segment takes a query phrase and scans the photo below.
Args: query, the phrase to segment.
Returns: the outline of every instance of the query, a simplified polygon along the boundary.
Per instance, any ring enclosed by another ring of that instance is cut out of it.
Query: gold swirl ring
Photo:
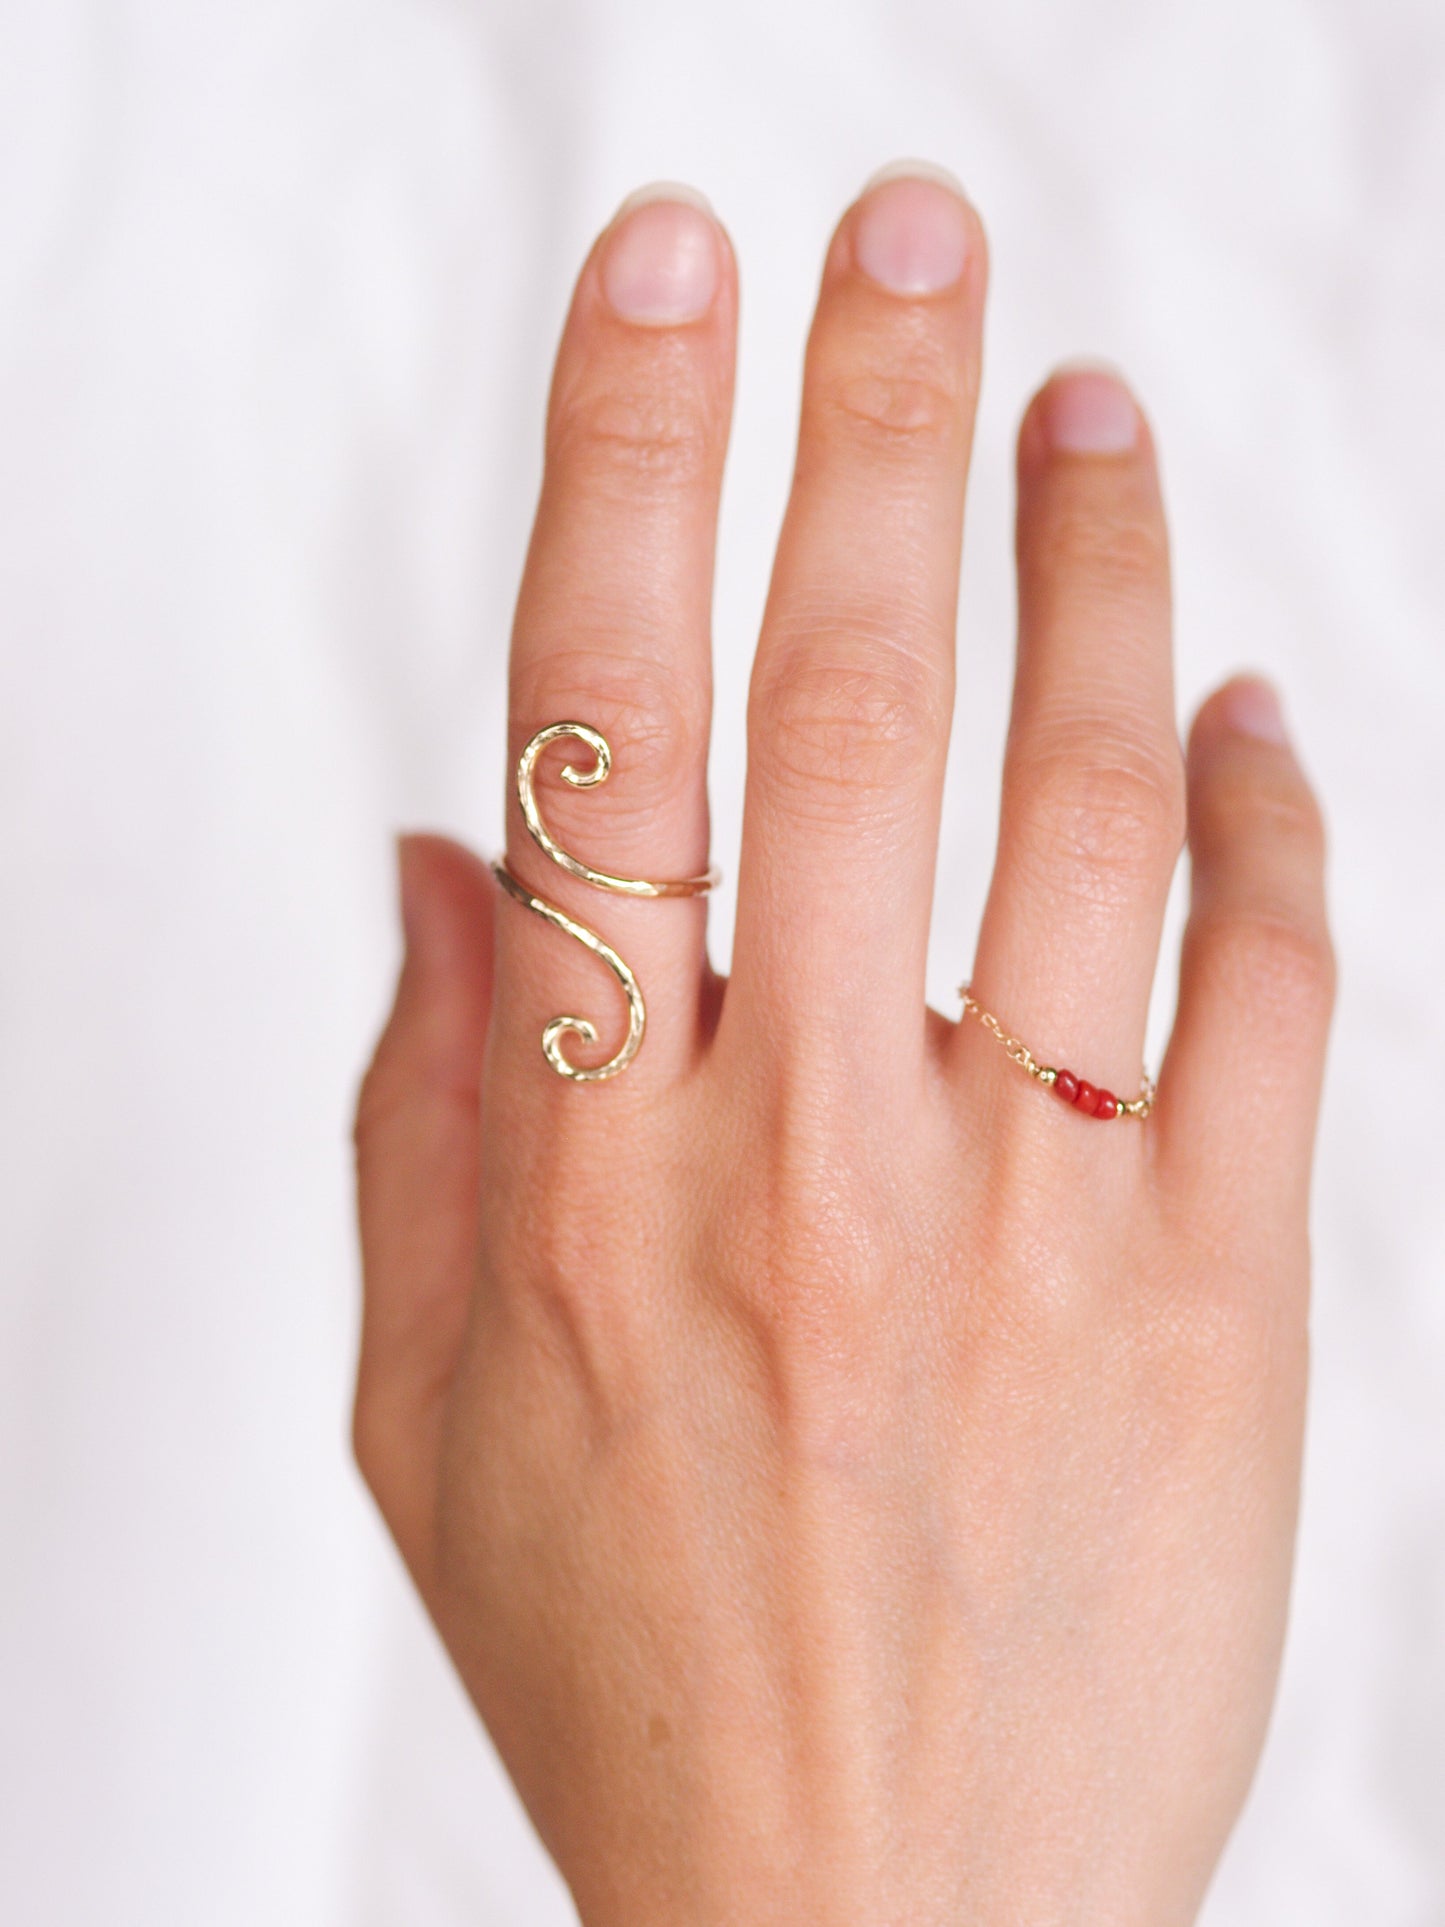
[[[530,739],[519,758],[516,777],[517,795],[527,828],[541,849],[564,870],[583,881],[612,892],[649,898],[697,895],[714,887],[721,878],[715,867],[693,878],[659,882],[620,877],[594,869],[562,848],[551,835],[541,817],[534,786],[535,765],[542,750],[555,739],[571,736],[583,741],[594,753],[594,766],[589,770],[579,770],[569,762],[559,771],[562,779],[575,789],[593,788],[606,781],[613,763],[609,744],[599,732],[579,722],[564,721],[543,728]]]
[[[562,1038],[573,1033],[589,1043],[597,1041],[598,1029],[589,1019],[570,1014],[557,1015],[546,1024],[542,1033],[542,1047],[549,1063],[562,1076],[576,1082],[604,1081],[627,1067],[642,1042],[646,1017],[644,1001],[634,973],[617,952],[595,932],[570,917],[554,904],[532,893],[514,877],[501,859],[491,865],[500,884],[517,900],[587,947],[607,964],[621,984],[628,1001],[629,1022],[626,1040],[612,1059],[592,1069],[571,1064],[562,1052]]]
[[[517,764],[516,790],[524,821],[533,839],[552,861],[576,878],[609,892],[649,898],[693,896],[714,888],[721,874],[714,866],[696,877],[658,882],[618,876],[592,868],[558,844],[544,824],[535,794],[535,765],[540,754],[554,739],[573,736],[593,750],[593,768],[580,769],[568,762],[559,774],[572,788],[592,788],[607,780],[612,764],[611,746],[599,732],[580,722],[564,721],[542,728],[525,745]],[[599,1033],[591,1020],[566,1013],[550,1020],[542,1032],[542,1048],[550,1065],[559,1075],[576,1082],[601,1082],[618,1074],[631,1062],[642,1042],[646,1019],[644,1000],[635,975],[618,953],[598,934],[522,884],[508,868],[503,858],[490,866],[502,887],[513,897],[600,957],[620,982],[628,1002],[629,1020],[627,1036],[616,1054],[602,1065],[589,1068],[573,1065],[564,1054],[561,1040],[570,1034],[595,1043]]]

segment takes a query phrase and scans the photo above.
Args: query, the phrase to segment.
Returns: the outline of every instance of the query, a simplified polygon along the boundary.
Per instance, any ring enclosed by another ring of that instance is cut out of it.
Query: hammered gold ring
[[[569,736],[582,742],[593,752],[593,766],[580,769],[569,762],[560,770],[561,779],[577,790],[594,788],[605,782],[612,768],[612,749],[602,734],[584,723],[568,720],[545,726],[528,741],[517,762],[515,787],[523,819],[532,838],[549,859],[571,875],[602,890],[630,896],[652,898],[697,896],[715,887],[721,876],[715,866],[694,877],[657,882],[598,871],[562,847],[546,828],[535,794],[535,767],[540,754],[553,741]],[[626,1037],[614,1056],[596,1067],[575,1066],[563,1052],[563,1040],[570,1035],[595,1043],[599,1031],[591,1020],[571,1014],[556,1015],[544,1027],[540,1041],[547,1061],[560,1076],[577,1083],[597,1083],[612,1078],[628,1066],[641,1046],[646,1024],[645,1002],[636,976],[617,951],[597,933],[526,887],[500,857],[490,865],[498,882],[512,897],[599,956],[617,978],[627,999],[629,1021]]]

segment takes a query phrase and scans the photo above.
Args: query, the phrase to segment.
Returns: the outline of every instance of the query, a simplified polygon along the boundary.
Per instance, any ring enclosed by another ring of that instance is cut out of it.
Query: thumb
[[[437,835],[410,835],[397,842],[405,953],[393,1007],[360,1090],[354,1132],[364,1295],[353,1424],[353,1451],[404,1557],[420,1582],[430,1561],[430,1521],[442,1408],[463,1335],[477,1254],[481,1071],[491,996],[494,884],[484,864],[464,847]]]

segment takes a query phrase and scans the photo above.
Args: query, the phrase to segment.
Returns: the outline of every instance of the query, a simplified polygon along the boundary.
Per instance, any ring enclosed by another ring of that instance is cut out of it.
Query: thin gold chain
[[[1061,1073],[1061,1068],[1042,1063],[1023,1041],[1009,1032],[995,1015],[981,1004],[971,993],[971,985],[967,983],[960,986],[963,1014],[970,1014],[1001,1044],[1008,1056],[1031,1076],[1046,1087],[1054,1087],[1062,1074],[1071,1077],[1076,1085],[1081,1081],[1071,1072]],[[1141,1077],[1139,1096],[1131,1100],[1114,1097],[1116,1117],[1148,1118],[1155,1102],[1156,1085],[1146,1071]]]

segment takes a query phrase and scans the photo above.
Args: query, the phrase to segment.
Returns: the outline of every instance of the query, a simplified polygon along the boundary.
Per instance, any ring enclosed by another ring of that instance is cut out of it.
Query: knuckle
[[[1165,1301],[1145,1347],[1147,1373],[1173,1411],[1184,1413],[1193,1427],[1212,1416],[1234,1425],[1248,1409],[1265,1405],[1287,1369],[1291,1345],[1299,1345],[1303,1336],[1282,1316],[1279,1299],[1266,1278],[1233,1274],[1227,1287],[1187,1292],[1182,1287]]]
[[[1170,874],[1185,840],[1185,807],[1182,759],[1176,748],[1149,751],[1134,743],[1119,743],[1112,749],[1100,731],[1089,731],[1082,739],[1033,753],[1014,770],[1011,784],[1021,801],[1020,819],[1037,862],[1051,874],[1074,878],[1080,895],[1095,894],[1119,881]]]
[[[1302,779],[1292,774],[1282,782],[1275,773],[1244,766],[1233,771],[1217,784],[1210,802],[1210,833],[1223,844],[1241,848],[1268,846],[1283,850],[1313,874],[1322,871],[1326,852],[1326,832],[1322,811],[1312,791]]]
[[[869,1225],[855,1214],[853,1188],[843,1179],[826,1073],[822,1094],[800,1058],[785,1049],[773,1057],[765,1098],[751,1126],[773,1149],[754,1171],[749,1187],[750,1209],[743,1218],[727,1210],[720,1196],[715,1206],[728,1228],[719,1248],[731,1298],[748,1307],[764,1327],[786,1329],[809,1317],[809,1307],[845,1299],[871,1268]]]
[[[1205,946],[1214,970],[1222,977],[1233,996],[1296,1017],[1311,1014],[1323,1019],[1334,1005],[1337,969],[1332,942],[1324,922],[1305,919],[1286,905],[1263,902],[1223,907],[1199,917],[1195,936]]]
[[[587,723],[604,735],[613,752],[613,766],[607,782],[610,821],[650,818],[659,806],[672,802],[687,785],[700,781],[707,754],[709,707],[706,692],[669,665],[632,654],[595,647],[544,656],[520,676],[513,693],[516,715],[548,721],[567,716]],[[548,813],[564,819],[586,810],[589,823],[597,814],[558,774],[576,746],[563,739],[538,759],[537,791],[546,797]]]
[[[569,1208],[540,1215],[531,1235],[525,1261],[507,1269],[504,1288],[534,1357],[563,1382],[586,1389],[597,1439],[616,1436],[657,1397],[659,1328],[652,1280],[638,1267],[634,1225]]]
[[[958,379],[940,366],[915,366],[895,369],[865,368],[838,374],[820,383],[813,399],[811,430],[821,432],[825,439],[841,438],[864,441],[872,450],[896,449],[906,454],[933,445],[949,446],[960,432],[964,400]]]
[[[793,1438],[823,1449],[838,1422],[857,1423],[857,1389],[877,1359],[898,1253],[883,1250],[884,1238],[841,1200],[826,1157],[816,1145],[812,1154],[799,1146],[770,1177],[769,1194],[746,1227],[735,1228],[726,1258],[729,1306],[772,1392],[778,1415]]]
[[[904,785],[921,758],[947,729],[952,690],[937,647],[913,649],[893,637],[864,633],[856,625],[846,630],[811,631],[797,642],[775,638],[767,666],[754,678],[749,700],[749,738],[768,778],[797,796],[798,805],[825,817],[836,814],[856,819],[860,798],[881,797]]]
[[[606,1272],[596,1261],[596,1246],[571,1212],[553,1213],[534,1227],[528,1265],[522,1274],[527,1300],[553,1350],[575,1362],[587,1360],[606,1324]]]
[[[549,467],[581,469],[590,482],[604,485],[609,474],[617,477],[619,486],[629,491],[654,484],[666,489],[691,484],[708,475],[714,463],[718,436],[712,414],[690,382],[652,368],[647,379],[575,390],[558,401],[549,415],[546,456]]]
[[[748,1187],[750,1210],[740,1217],[712,1180],[708,1186],[719,1224],[727,1228],[716,1245],[731,1299],[751,1308],[755,1320],[785,1347],[796,1340],[816,1356],[845,1344],[849,1330],[888,1315],[900,1264],[925,1262],[912,1248],[924,1214],[923,1184],[902,1176],[881,1209],[861,1202],[870,1194],[859,1167],[857,1146],[839,1126],[856,1081],[839,1067],[819,1064],[817,1054],[797,1039],[780,1039],[771,1054],[766,1087],[749,1127],[771,1148],[754,1166]]]
[[[365,1186],[394,1150],[397,1133],[408,1129],[408,1115],[424,1111],[456,1120],[458,1127],[473,1126],[479,1093],[474,1068],[465,1062],[459,1064],[453,1053],[427,1034],[425,1027],[394,1014],[384,1029],[360,1085],[353,1113],[352,1142],[359,1180]]]
[[[1088,592],[1104,604],[1135,603],[1169,578],[1167,539],[1159,521],[1109,511],[1097,502],[1077,501],[1062,510],[1055,516],[1044,543],[1047,576],[1076,595],[1079,584],[1087,584]]]

